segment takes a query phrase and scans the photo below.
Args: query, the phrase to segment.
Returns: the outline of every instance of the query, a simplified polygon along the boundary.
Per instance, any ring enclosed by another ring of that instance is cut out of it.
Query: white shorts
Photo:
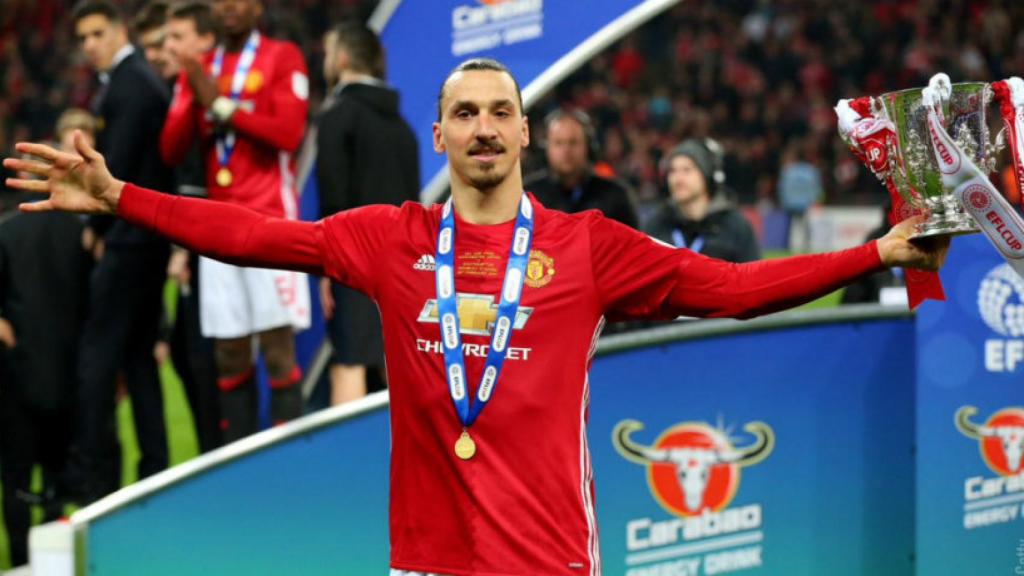
[[[304,330],[310,326],[310,297],[307,277],[305,273],[258,268],[242,268],[204,257],[199,257],[199,271],[201,330],[204,336],[214,338],[237,338],[284,326],[291,326],[296,330]]]

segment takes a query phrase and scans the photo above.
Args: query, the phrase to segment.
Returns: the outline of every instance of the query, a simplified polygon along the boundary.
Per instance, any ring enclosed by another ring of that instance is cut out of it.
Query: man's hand
[[[101,237],[97,236],[91,227],[84,227],[82,233],[81,239],[83,250],[92,255],[95,262],[100,262],[105,251],[105,240]]]
[[[895,226],[884,236],[877,241],[878,250],[883,264],[889,267],[900,267],[934,271],[939,270],[944,262],[950,245],[950,237],[946,235],[934,237],[910,240],[910,236],[915,232],[916,225],[925,220],[924,216],[916,216],[905,220]]]
[[[98,238],[94,244],[91,252],[95,262],[99,262],[103,257],[105,253],[105,240],[102,238]]]
[[[43,162],[13,158],[5,158],[2,165],[9,170],[22,171],[41,176],[42,180],[7,178],[5,183],[12,188],[32,192],[48,194],[50,198],[37,202],[21,204],[19,208],[24,212],[41,212],[57,210],[90,214],[116,214],[117,208],[124,182],[113,178],[105,164],[104,158],[87,143],[80,131],[75,130],[74,143],[77,154],[63,152],[42,144],[19,142],[15,148],[17,152],[40,158]]]
[[[180,60],[190,86],[195,96],[196,101],[203,109],[208,109],[220,93],[214,81],[207,76],[200,60],[195,57],[184,56]]]
[[[319,286],[319,293],[323,312],[325,319],[331,319],[334,312],[335,304],[331,290],[331,280],[327,278],[321,278]]]
[[[92,253],[97,240],[97,236],[91,227],[86,226],[82,229],[81,244],[84,251]]]
[[[16,340],[13,328],[9,321],[3,318],[0,318],[0,343],[10,349],[14,348],[16,345]]]

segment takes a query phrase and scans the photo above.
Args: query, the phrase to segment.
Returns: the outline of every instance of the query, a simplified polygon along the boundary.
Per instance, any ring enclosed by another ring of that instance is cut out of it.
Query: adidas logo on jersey
[[[436,265],[434,255],[424,254],[413,264],[413,269],[421,271],[435,271]]]

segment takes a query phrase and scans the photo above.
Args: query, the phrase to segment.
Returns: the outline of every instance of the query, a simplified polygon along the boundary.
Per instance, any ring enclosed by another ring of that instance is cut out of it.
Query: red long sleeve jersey
[[[262,36],[242,91],[238,108],[229,123],[236,134],[236,144],[227,166],[232,175],[232,182],[226,188],[217,184],[216,175],[221,166],[216,152],[214,126],[208,113],[198,105],[183,71],[176,82],[175,93],[161,136],[160,147],[162,159],[170,165],[180,164],[196,137],[200,138],[205,163],[207,190],[211,199],[240,204],[266,215],[294,219],[298,216],[294,153],[300,145],[307,119],[308,77],[304,59],[296,45]],[[225,52],[220,78],[214,79],[221,95],[229,96],[240,52]],[[213,56],[212,52],[204,58],[204,68],[210,72]]]
[[[128,185],[122,195],[118,212],[129,221],[155,229],[194,250],[238,264],[292,268],[327,275],[375,298],[381,310],[390,390],[392,434],[390,512],[391,566],[400,569],[458,575],[597,575],[600,571],[591,470],[586,431],[589,394],[587,373],[603,317],[753,316],[814,298],[881,266],[875,243],[842,252],[736,265],[663,245],[594,211],[572,215],[545,209],[535,201],[535,233],[520,305],[502,373],[489,404],[470,430],[479,450],[470,461],[459,460],[452,449],[462,430],[446,385],[437,312],[433,263],[441,206],[370,206],[339,213],[315,224],[269,219],[233,206],[156,194]],[[457,219],[455,253],[457,302],[471,399],[480,380],[515,222],[483,227]]]

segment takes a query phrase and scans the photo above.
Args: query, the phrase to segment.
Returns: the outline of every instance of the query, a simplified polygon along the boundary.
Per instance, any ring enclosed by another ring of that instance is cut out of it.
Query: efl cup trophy
[[[898,147],[893,173],[897,190],[905,202],[928,216],[927,220],[918,225],[917,237],[947,234],[952,235],[979,232],[978,227],[950,189],[944,186],[939,162],[932,148],[928,119],[929,108],[924,105],[922,89],[911,89],[883,94],[874,101],[875,112],[891,120],[896,128]],[[995,158],[1004,146],[1001,137],[994,143],[990,142],[988,125],[986,121],[986,106],[992,99],[991,89],[984,83],[942,84],[941,79],[938,83],[941,96],[935,105],[935,112],[944,129],[952,135],[959,148],[985,172],[990,174],[995,168]]]
[[[886,93],[861,104],[869,116],[886,125],[894,134],[885,141],[884,165],[872,165],[873,172],[888,184],[895,204],[901,204],[904,217],[915,214],[924,214],[928,218],[919,225],[915,236],[953,235],[978,232],[979,228],[954,195],[953,190],[944,186],[939,162],[933,149],[928,120],[929,107],[924,104],[924,90],[918,88]],[[994,171],[996,156],[1005,146],[1002,134],[992,143],[986,115],[986,106],[994,96],[988,84],[974,82],[950,84],[946,75],[937,75],[930,84],[940,95],[934,109],[943,128],[952,135],[959,148],[986,173]],[[852,148],[859,148],[858,133],[842,133]]]
[[[926,218],[918,225],[914,238],[984,232],[1014,268],[1024,275],[1024,221],[989,181],[989,175],[997,169],[997,158],[1009,139],[1017,176],[1024,181],[1024,148],[1017,137],[1024,127],[1024,82],[1016,78],[992,84],[969,82],[952,84],[946,74],[936,74],[926,88],[904,90],[853,100],[841,100],[836,109],[841,134],[852,150],[888,187],[893,204],[890,220],[892,225],[912,215],[922,215]],[[1005,128],[992,138],[987,109],[994,98],[998,103]]]

